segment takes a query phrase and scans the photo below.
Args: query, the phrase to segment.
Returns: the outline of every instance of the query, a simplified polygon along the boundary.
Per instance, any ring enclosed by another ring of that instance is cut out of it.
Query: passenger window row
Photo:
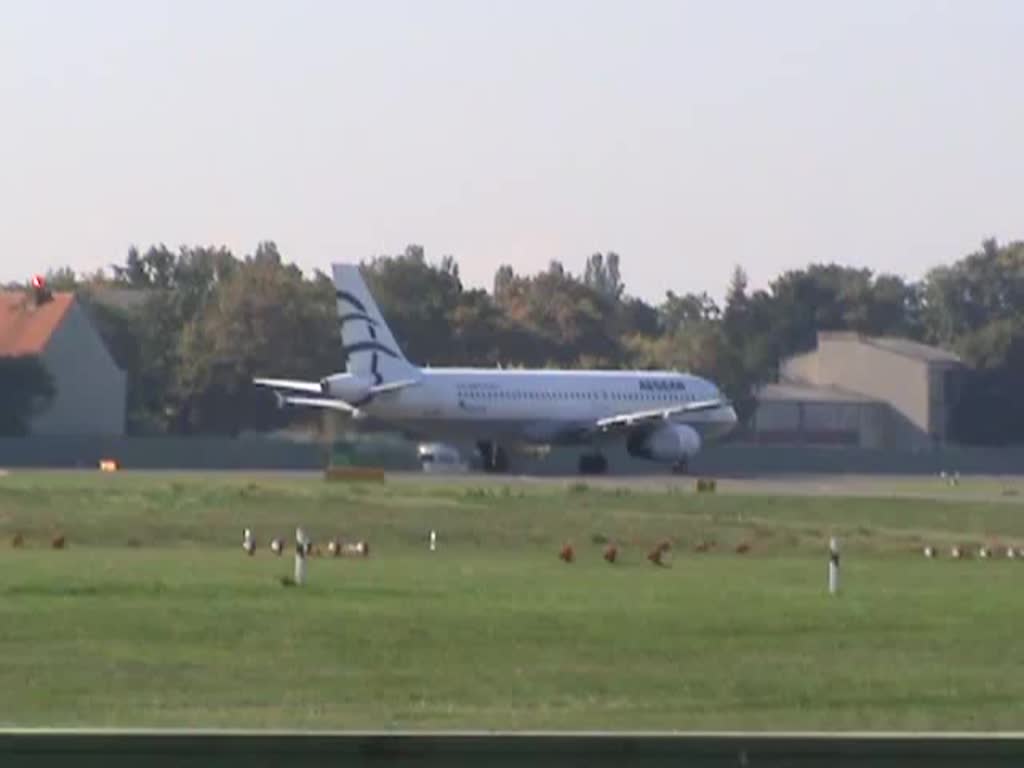
[[[696,400],[691,393],[648,393],[611,391],[591,392],[575,392],[536,390],[488,390],[466,389],[458,391],[460,396],[466,398],[489,400],[499,399],[506,400],[609,400],[685,402]]]

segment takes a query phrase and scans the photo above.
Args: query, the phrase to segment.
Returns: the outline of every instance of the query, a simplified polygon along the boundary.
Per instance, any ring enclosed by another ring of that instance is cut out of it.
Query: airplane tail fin
[[[346,366],[349,373],[372,379],[375,386],[396,381],[406,381],[417,376],[418,370],[404,356],[367,287],[357,265],[347,264],[333,264],[332,268],[343,349],[346,355]]]

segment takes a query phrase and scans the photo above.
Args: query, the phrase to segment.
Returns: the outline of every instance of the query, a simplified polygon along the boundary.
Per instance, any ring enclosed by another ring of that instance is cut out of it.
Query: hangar
[[[756,410],[751,422],[751,438],[760,443],[846,444],[870,448],[921,450],[951,441],[950,415],[958,400],[964,367],[959,357],[949,351],[900,338],[870,337],[848,332],[819,332],[815,350],[782,361],[778,383],[765,386],[758,392]]]
[[[88,314],[71,292],[51,292],[43,287],[30,291],[0,291],[0,357],[37,356],[52,375],[56,392],[50,406],[31,421],[31,435],[88,436],[119,436],[124,434],[126,413],[126,375],[117,365]]]

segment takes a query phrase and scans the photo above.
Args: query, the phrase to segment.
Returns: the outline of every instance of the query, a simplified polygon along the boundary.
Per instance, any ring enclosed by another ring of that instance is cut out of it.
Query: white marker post
[[[252,556],[255,551],[255,540],[250,528],[245,528],[243,532],[243,541],[242,543],[243,549],[248,555]]]
[[[436,531],[432,530],[430,531],[429,546],[431,552],[436,552]]]
[[[297,586],[303,585],[305,581],[306,571],[306,557],[308,546],[308,539],[305,533],[301,528],[296,528],[296,535],[295,565],[294,574],[294,581]]]
[[[839,568],[840,558],[837,539],[832,537],[829,544],[829,558],[828,581],[829,590],[830,594],[836,594],[839,588]]]

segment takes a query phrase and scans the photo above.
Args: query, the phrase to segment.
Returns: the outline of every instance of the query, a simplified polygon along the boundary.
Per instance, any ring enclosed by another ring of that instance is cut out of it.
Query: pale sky
[[[242,255],[269,238],[304,269],[396,251],[415,241],[433,257],[454,254],[467,284],[488,287],[499,263],[532,273],[556,258],[577,272],[591,251],[617,250],[629,292],[658,301],[667,289],[722,294],[734,264],[745,266],[755,286],[812,261],[836,261],[914,277],[974,250],[984,237],[1024,238],[1024,2],[914,0],[633,2],[562,1],[218,0],[0,0],[0,281],[65,264],[87,270],[121,261],[131,244],[225,244]]]

